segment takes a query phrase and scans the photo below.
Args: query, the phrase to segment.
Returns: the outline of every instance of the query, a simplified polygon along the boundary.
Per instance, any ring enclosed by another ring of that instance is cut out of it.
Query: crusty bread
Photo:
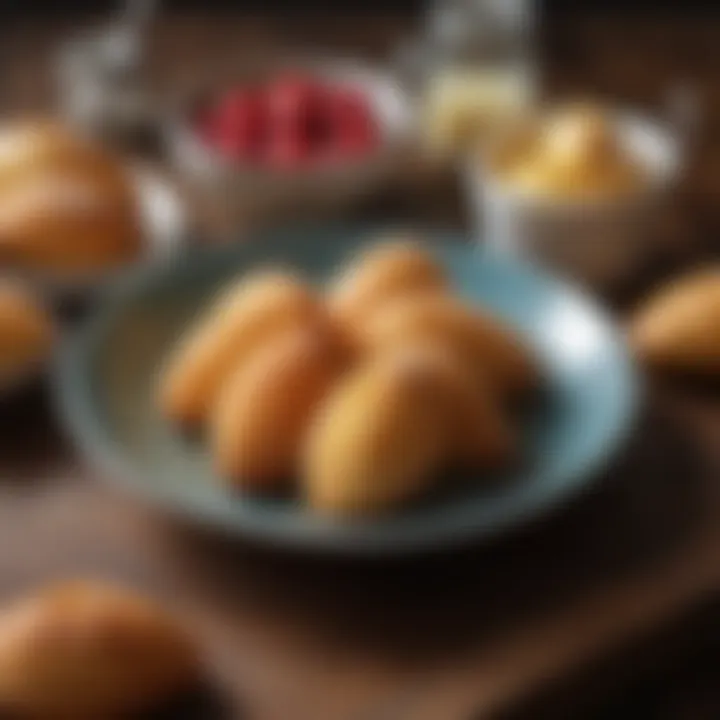
[[[131,260],[139,252],[141,239],[137,205],[133,190],[121,164],[105,150],[53,123],[37,121],[22,123],[10,123],[0,128],[0,260],[7,264],[42,273],[69,275],[82,275],[109,269]]]
[[[151,601],[126,590],[94,582],[76,582],[45,589],[37,595],[19,601],[0,613],[0,707],[14,716],[51,720],[95,720],[124,717],[162,703],[197,682],[201,674],[199,657],[193,643],[165,610]]]

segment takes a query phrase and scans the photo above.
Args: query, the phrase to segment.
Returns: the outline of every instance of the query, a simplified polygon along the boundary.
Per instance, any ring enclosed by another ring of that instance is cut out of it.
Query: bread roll
[[[76,277],[110,269],[136,258],[141,248],[141,225],[135,194],[125,171],[118,161],[101,148],[73,136],[58,126],[49,123],[12,124],[0,130],[0,261],[45,274]]]
[[[126,717],[131,713],[152,708],[199,680],[200,670],[196,648],[178,625],[161,607],[128,591],[96,583],[78,582],[50,588],[32,597],[20,601],[0,613],[0,707],[15,716],[37,720],[95,720]]]
[[[87,148],[66,128],[60,124],[51,120],[35,119],[8,121],[0,125],[0,192],[23,181],[27,176],[35,176],[46,171],[66,166],[70,162],[79,158],[86,158],[89,154]]]
[[[716,265],[680,278],[655,294],[642,305],[630,323],[630,341],[636,353],[643,362],[656,369],[720,378],[720,266]]]

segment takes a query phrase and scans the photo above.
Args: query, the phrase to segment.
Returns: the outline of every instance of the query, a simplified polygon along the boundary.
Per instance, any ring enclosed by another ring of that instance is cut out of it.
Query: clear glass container
[[[534,100],[536,80],[533,40],[534,4],[532,0],[437,0],[427,13],[423,38],[416,53],[416,61],[420,60],[423,114],[422,133],[428,149],[443,154],[461,154],[485,140],[511,117],[523,114]]]

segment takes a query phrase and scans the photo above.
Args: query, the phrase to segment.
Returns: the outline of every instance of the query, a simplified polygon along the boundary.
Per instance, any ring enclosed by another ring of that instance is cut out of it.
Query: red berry
[[[308,153],[313,153],[326,142],[329,134],[326,88],[323,82],[297,75],[287,75],[279,78],[268,88],[269,103],[271,119],[270,124],[270,131],[273,137],[289,135],[295,136],[308,149]]]
[[[341,156],[352,156],[362,154],[369,151],[375,147],[378,141],[378,129],[367,98],[359,90],[347,88],[337,88],[332,96],[331,109],[332,120],[334,153]]]
[[[299,119],[311,110],[316,98],[318,87],[313,79],[300,74],[288,73],[278,77],[267,86],[267,96],[268,112],[272,123],[283,123],[287,121],[295,121]]]
[[[270,167],[277,170],[288,171],[296,170],[307,162],[309,153],[306,145],[296,139],[282,139],[271,143],[263,157],[264,162]]]
[[[228,93],[210,114],[211,134],[217,147],[232,159],[239,160],[251,160],[256,157],[264,140],[266,121],[266,114],[262,94],[252,89],[240,89]]]

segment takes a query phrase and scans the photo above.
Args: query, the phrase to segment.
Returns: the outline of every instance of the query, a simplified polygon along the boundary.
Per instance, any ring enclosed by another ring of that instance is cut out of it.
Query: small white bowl
[[[645,187],[630,195],[596,201],[548,198],[525,194],[500,181],[482,160],[466,166],[464,174],[468,200],[480,237],[492,250],[506,254],[527,256],[557,269],[591,287],[602,288],[622,280],[639,267],[651,249],[647,229],[655,211],[668,197],[680,172],[683,153],[679,133],[669,126],[636,113],[617,111],[611,119],[623,148],[645,168],[649,179]]]
[[[381,139],[377,149],[362,157],[330,165],[290,171],[281,171],[233,162],[208,145],[196,131],[191,119],[205,97],[212,96],[212,88],[191,98],[166,123],[165,131],[167,147],[174,165],[195,190],[209,198],[229,229],[235,230],[270,220],[276,224],[280,213],[285,221],[299,216],[330,212],[344,208],[347,204],[379,187],[395,170],[403,166],[415,125],[414,105],[399,81],[391,74],[374,66],[350,60],[286,61],[240,77],[237,81],[252,83],[277,72],[290,71],[306,72],[319,78],[352,86],[364,93],[379,124]]]

